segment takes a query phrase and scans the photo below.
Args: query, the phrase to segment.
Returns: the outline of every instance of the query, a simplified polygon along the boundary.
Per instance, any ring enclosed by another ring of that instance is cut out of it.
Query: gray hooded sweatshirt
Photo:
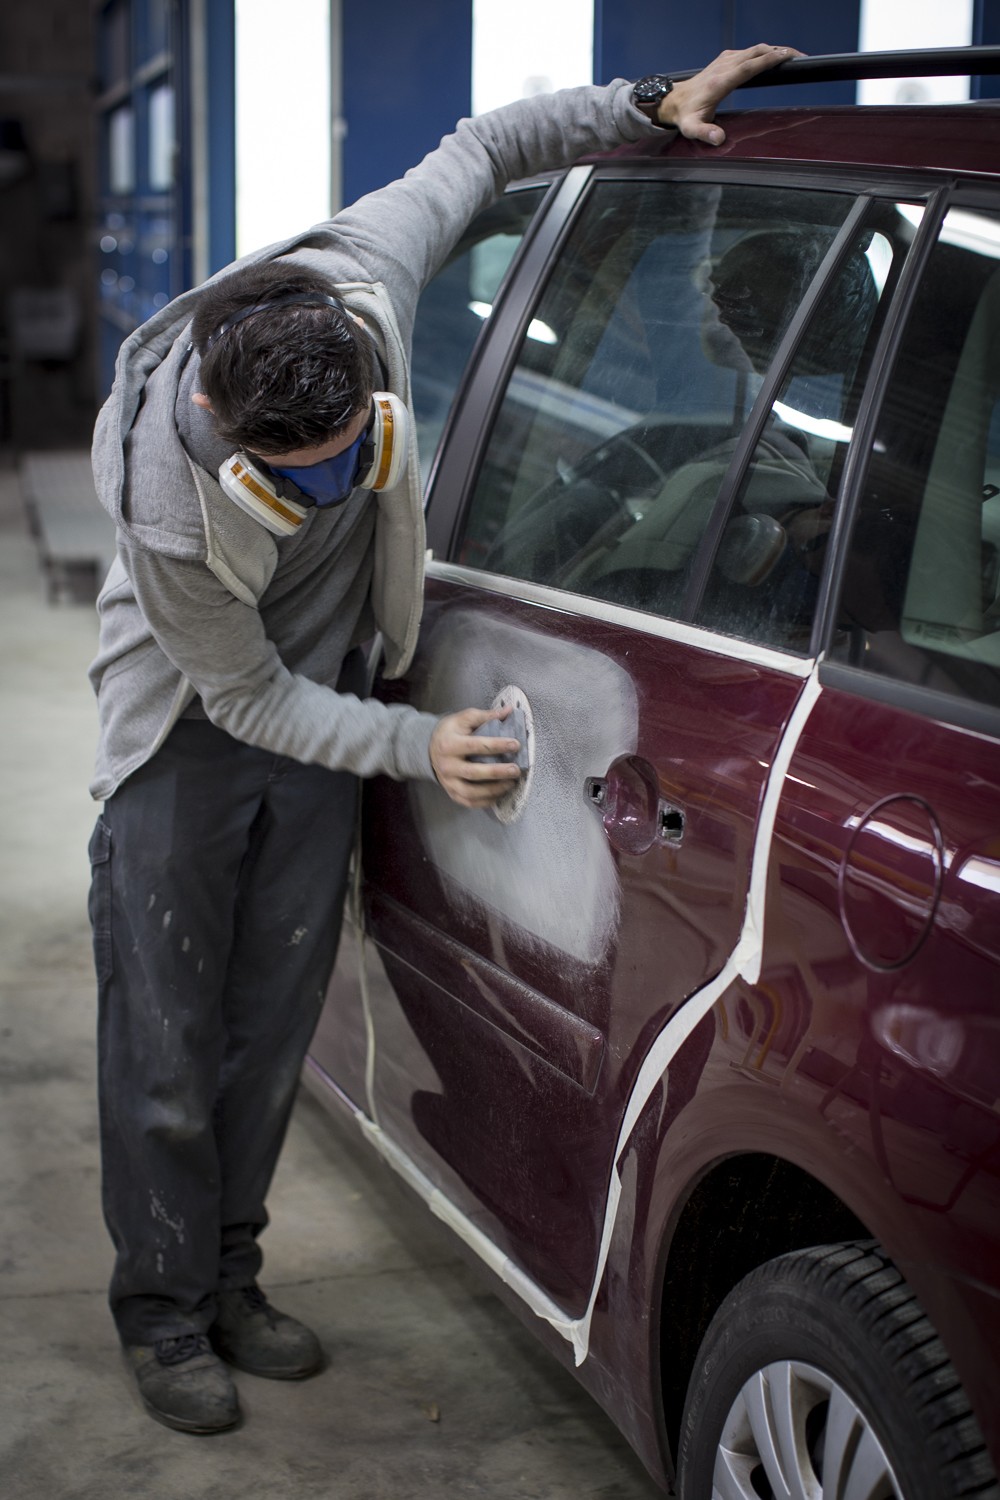
[[[190,395],[201,388],[189,331],[199,291],[183,294],[128,337],[119,353],[113,390],[98,419],[92,456],[98,495],[118,528],[118,554],[98,600],[101,642],[89,675],[98,696],[100,732],[92,795],[103,800],[154,754],[182,714],[202,713],[236,739],[296,759],[359,774],[434,779],[428,748],[436,717],[335,690],[344,658],[350,648],[380,632],[387,677],[402,676],[412,659],[421,614],[425,547],[419,467],[415,451],[400,482],[377,495],[360,491],[334,510],[312,508],[294,536],[279,538],[233,503],[218,484],[218,467],[232,452]],[[513,180],[565,165],[581,156],[663,133],[632,107],[629,85],[620,80],[606,87],[585,87],[523,101],[459,124],[455,133],[402,178],[293,239],[268,247],[240,263],[282,258],[307,266],[365,320],[388,374],[388,387],[410,406],[408,366],[412,326],[419,295],[473,217]]]

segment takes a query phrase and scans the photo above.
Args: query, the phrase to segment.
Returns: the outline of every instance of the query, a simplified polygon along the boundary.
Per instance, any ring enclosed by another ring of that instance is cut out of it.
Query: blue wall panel
[[[228,263],[235,257],[236,227],[235,202],[236,153],[235,147],[235,20],[232,0],[208,0],[206,15],[206,48],[209,83],[207,102],[209,209],[207,264],[210,274]]]
[[[725,46],[722,14],[725,7],[721,0],[703,0],[697,5],[655,3],[655,0],[594,0],[594,80],[603,84],[618,76],[632,79],[654,72],[680,71],[701,66]]]
[[[472,0],[382,0],[378,7],[362,0],[342,0],[343,114],[348,129],[343,144],[343,195],[345,204],[399,176],[438,143],[471,108]]]
[[[790,45],[813,55],[857,51],[859,35],[860,0],[842,0],[836,5],[795,5],[786,0],[734,0],[733,11],[732,40],[724,45],[745,47],[760,41]],[[856,96],[855,82],[809,85],[808,91],[786,87],[775,89],[757,89],[739,96],[740,102],[752,102],[756,107],[801,104],[854,104]]]
[[[785,0],[703,0],[696,5],[657,0],[595,0],[595,80],[605,82],[616,76],[633,78],[649,72],[692,69],[703,65],[724,48],[748,46],[760,41],[791,45],[812,54],[851,51],[857,49],[860,0],[844,0],[837,6],[808,7]],[[854,83],[810,86],[808,93],[796,88],[759,89],[733,97],[742,104],[853,103],[855,95]]]

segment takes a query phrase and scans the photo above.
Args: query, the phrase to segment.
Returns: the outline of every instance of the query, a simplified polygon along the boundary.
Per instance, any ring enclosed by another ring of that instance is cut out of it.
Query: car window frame
[[[528,191],[543,190],[534,213],[526,224],[524,232],[499,283],[490,314],[484,321],[475,339],[464,370],[455,391],[429,466],[424,491],[424,504],[426,510],[440,460],[448,442],[451,429],[468,383],[470,372],[474,366],[491,324],[503,302],[506,290],[516,276],[518,264],[546,215],[552,198],[558,189],[559,181],[557,174],[541,174],[519,180],[508,187],[503,196],[519,194]],[[435,273],[442,271],[475,223],[474,216],[449,255]]]
[[[827,635],[832,593],[828,581],[843,548],[844,527],[833,528],[807,656],[725,635],[679,616],[656,616],[635,607],[610,604],[549,585],[527,582],[459,564],[455,556],[465,517],[498,414],[528,326],[535,314],[556,259],[597,184],[612,181],[660,181],[827,191],[853,196],[854,203],[780,344],[757,397],[716,504],[715,524],[720,534],[732,495],[739,490],[772,402],[794,357],[803,327],[836,276],[856,229],[873,200],[910,202],[924,209],[876,345],[861,404],[861,417],[867,417],[874,373],[883,368],[888,333],[898,327],[898,307],[919,246],[934,243],[928,220],[939,224],[954,176],[931,171],[902,175],[899,170],[785,163],[763,166],[740,161],[691,163],[608,160],[571,167],[534,217],[530,245],[524,245],[509,273],[502,307],[497,309],[477,344],[456,402],[427,487],[430,575],[558,607],[568,612],[617,619],[647,633],[687,638],[711,649],[787,667],[815,661]],[[863,427],[859,420],[838,488],[838,519],[856,466],[851,463]],[[712,544],[704,536],[700,545],[710,569],[718,540],[714,528]]]
[[[819,660],[819,683],[928,718],[1000,738],[1000,708],[826,658],[836,629],[838,603],[846,569],[850,534],[863,496],[876,435],[891,375],[911,318],[923,278],[937,243],[944,219],[951,209],[988,210],[1000,216],[1000,190],[953,176],[934,190],[912,245],[872,361],[865,400],[845,464],[829,546],[832,562],[823,575],[814,624],[814,647]]]
[[[477,475],[484,451],[481,424],[469,420],[468,411],[480,407],[483,392],[489,394],[491,383],[499,381],[505,389],[514,359],[504,357],[504,351],[519,345],[531,316],[524,307],[534,303],[544,284],[551,259],[575,218],[575,209],[594,169],[588,166],[574,166],[554,182],[535,215],[501,285],[493,311],[477,338],[447,419],[427,479],[424,499],[430,556],[451,560],[460,518],[470,497],[468,457]],[[487,421],[491,430],[500,400],[491,403]]]

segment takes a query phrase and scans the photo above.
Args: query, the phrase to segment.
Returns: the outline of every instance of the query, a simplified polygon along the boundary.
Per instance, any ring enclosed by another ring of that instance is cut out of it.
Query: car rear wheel
[[[941,1500],[961,1496],[995,1500],[1000,1491],[977,1424],[943,1346],[901,1275],[875,1242],[814,1247],[767,1262],[742,1280],[722,1303],[705,1336],[691,1378],[679,1442],[678,1481],[681,1500],[833,1500]]]

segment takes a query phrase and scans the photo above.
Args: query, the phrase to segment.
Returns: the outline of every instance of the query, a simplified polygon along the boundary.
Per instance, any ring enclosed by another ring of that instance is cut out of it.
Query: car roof
[[[995,178],[1000,174],[1000,111],[995,100],[935,105],[854,106],[850,105],[811,107],[798,103],[810,84],[864,80],[961,76],[976,80],[1000,76],[1000,46],[972,46],[795,56],[745,82],[736,98],[742,107],[751,89],[795,86],[800,92],[792,107],[775,107],[770,99],[766,108],[719,116],[728,138],[722,147],[703,146],[665,133],[662,141],[648,140],[612,153],[617,158],[640,157],[675,161],[740,160],[886,169],[904,174],[947,172]],[[672,73],[675,82],[695,76],[692,70]]]
[[[844,106],[772,108],[719,115],[727,140],[721,147],[707,146],[665,133],[663,139],[632,144],[605,155],[586,157],[587,161],[650,159],[691,162],[738,160],[895,169],[900,172],[961,173],[996,179],[1000,174],[1000,101],[926,106]]]

